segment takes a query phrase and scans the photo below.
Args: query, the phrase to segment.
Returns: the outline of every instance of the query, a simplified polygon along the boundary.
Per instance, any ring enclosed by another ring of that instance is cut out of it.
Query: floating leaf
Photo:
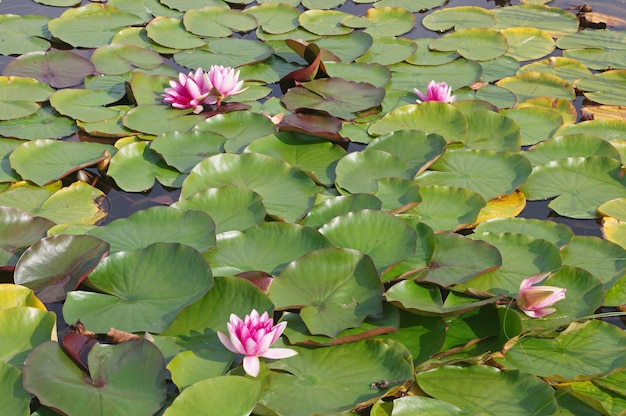
[[[60,116],[53,108],[46,106],[39,109],[34,113],[26,117],[13,120],[4,120],[0,121],[0,135],[7,137],[13,137],[21,139],[33,140],[42,139],[55,139],[69,136],[74,133],[77,129],[75,121],[67,117]]]
[[[82,235],[54,235],[40,240],[25,251],[16,266],[14,274],[14,282],[38,292],[38,297],[45,302],[58,302],[65,299],[66,293],[77,288],[87,275],[109,251],[109,245],[105,242],[94,237]],[[41,259],[47,259],[44,263]]]
[[[42,344],[30,354],[24,368],[24,387],[37,397],[42,404],[70,414],[83,414],[88,413],[94,415],[125,414],[129,412],[138,415],[151,415],[164,405],[166,393],[165,376],[163,357],[157,348],[149,341],[138,339],[114,345],[95,344],[88,355],[89,374],[85,374],[67,354],[54,341]]]
[[[530,413],[539,416],[545,416],[553,414],[557,409],[553,391],[551,387],[537,378],[527,373],[516,371],[502,371],[493,367],[481,365],[475,365],[467,367],[447,366],[416,374],[417,383],[422,390],[431,396],[449,403],[460,406],[473,414],[477,412],[486,415],[499,415],[503,414],[525,416]],[[449,384],[451,379],[455,380],[455,388],[451,390]],[[529,403],[528,397],[534,398]]]
[[[550,109],[535,107],[520,107],[504,110],[500,113],[513,120],[520,126],[521,142],[522,146],[529,146],[541,142],[550,138],[556,130],[564,124],[563,117],[558,113]]]
[[[505,353],[504,362],[507,368],[518,369],[533,374],[558,380],[581,380],[585,378],[596,377],[609,374],[614,370],[625,365],[626,355],[626,339],[619,328],[602,321],[592,320],[582,324],[574,325],[553,339],[548,338],[522,337]],[[597,351],[595,345],[603,345],[604,349]]]
[[[257,28],[257,22],[254,16],[236,10],[226,9],[219,7],[205,7],[191,9],[184,14],[183,23],[187,31],[199,36],[218,37],[228,37],[234,32],[248,32]]]
[[[547,32],[553,37],[559,37],[578,30],[578,20],[573,14],[569,12],[556,7],[550,7],[543,5],[532,5],[519,5],[503,8],[497,8],[492,11],[495,15],[497,19],[496,24],[491,28],[497,30],[514,27],[533,27]]]
[[[512,57],[519,61],[525,61],[538,59],[550,55],[555,48],[555,43],[549,33],[535,28],[517,27],[500,30],[506,38],[509,47],[506,53]]]
[[[533,72],[538,72],[551,74],[566,80],[570,83],[578,79],[591,75],[591,71],[577,60],[556,56],[540,61],[531,63],[520,68],[519,69],[518,73]]]
[[[52,94],[53,90],[46,85],[34,79],[30,78],[7,76],[0,76],[0,110],[2,113],[1,120],[10,120],[28,116],[38,111],[41,106],[36,102],[46,101]]]
[[[552,161],[563,159],[570,157],[593,156],[606,156],[617,160],[621,160],[620,154],[609,142],[597,136],[586,134],[574,134],[563,136],[557,136],[531,147],[528,151],[524,152],[524,156],[528,158],[534,166],[545,165]]]
[[[36,307],[24,306],[19,306],[0,310],[0,333],[3,339],[3,343],[0,347],[0,362],[6,363],[21,369],[23,365],[24,360],[34,347],[51,339],[55,328],[56,316],[53,312],[49,312]]]
[[[201,414],[209,409],[216,414],[225,415],[246,415],[251,414],[260,391],[260,382],[237,376],[222,376],[199,381],[190,386],[180,393],[162,415],[167,416],[181,416],[193,414]],[[223,397],[237,397],[237,401],[224,401]]]
[[[3,42],[0,48],[0,54],[5,55],[22,54],[34,51],[46,51],[50,46],[50,42],[46,39],[48,18],[44,16],[37,16],[31,15],[21,16],[5,13],[0,16],[0,37],[4,39],[11,39],[11,42]]]
[[[219,38],[211,40],[210,44],[199,48],[179,52],[174,55],[175,61],[179,64],[189,68],[209,68],[213,65],[220,65],[234,67],[260,62],[269,57],[273,51],[271,47],[259,41],[239,38]]]
[[[508,51],[509,47],[507,39],[502,33],[495,30],[482,28],[471,28],[469,29],[460,29],[434,40],[430,42],[429,48],[439,51],[453,51],[468,59],[480,61],[494,59],[504,54]]]
[[[370,63],[377,63],[383,65],[389,65],[401,62],[405,59],[413,55],[417,49],[417,45],[408,39],[392,37],[382,37],[374,39],[370,48],[356,60],[357,62]]]
[[[620,88],[626,79],[626,70],[612,70],[582,78],[574,82],[574,86],[578,89],[583,90],[586,98],[598,103],[610,105],[619,105],[623,104],[626,97],[626,88]]]
[[[415,179],[420,186],[440,185],[464,188],[477,192],[484,198],[488,200],[503,194],[510,194],[521,185],[525,183],[531,171],[531,167],[529,161],[518,154],[506,152],[496,152],[485,150],[466,150],[460,149],[448,151],[432,165],[427,171],[418,175]]]
[[[365,16],[361,18],[351,17],[344,18],[341,22],[343,25],[358,28],[363,28],[365,33],[370,34],[374,39],[389,36],[399,36],[412,30],[415,25],[415,16],[409,11],[404,8],[390,7],[384,7],[380,7],[367,9]]]
[[[496,23],[496,19],[492,12],[483,8],[474,6],[459,6],[436,10],[424,17],[422,23],[427,29],[442,32],[452,28],[456,30],[471,28],[488,28],[492,26]]]
[[[530,235],[528,236],[547,240],[561,248],[568,243],[574,235],[573,231],[566,225],[546,220],[542,220],[527,218],[494,218],[479,224],[474,230],[474,234],[488,233],[509,232]]]
[[[504,78],[497,82],[496,85],[510,90],[515,94],[519,102],[536,97],[545,96],[553,98],[563,98],[572,101],[575,97],[573,87],[566,81],[557,76],[546,73],[530,72],[526,72],[515,76]]]
[[[621,69],[626,68],[626,61],[623,52],[626,48],[626,37],[623,32],[604,29],[606,30],[585,30],[563,36],[563,38],[557,40],[557,47],[564,49],[563,54],[566,58],[575,59],[589,68],[600,70],[612,68],[615,69]]]
[[[274,222],[267,222],[243,231],[231,231],[218,235],[216,247],[205,255],[215,275],[227,276],[249,271],[263,271],[272,275],[278,275],[287,264],[313,250],[330,247],[331,243],[315,229],[294,224]],[[275,241],[273,246],[268,245],[266,241]]]
[[[56,37],[76,47],[96,47],[107,44],[113,37],[117,31],[127,26],[142,24],[144,21],[137,16],[129,13],[124,12],[117,8],[109,5],[101,5],[92,3],[76,8],[67,9],[60,17],[49,20],[48,27],[51,33]]]
[[[297,8],[284,2],[278,4],[272,3],[259,2],[259,5],[245,9],[244,13],[254,16],[260,28],[265,32],[271,34],[280,34],[290,32],[298,27],[298,19],[300,12]]]
[[[530,200],[557,197],[550,202],[549,207],[562,215],[574,218],[593,218],[597,216],[596,210],[599,205],[609,200],[626,196],[626,191],[621,173],[621,162],[605,156],[592,156],[588,157],[571,157],[550,162],[545,165],[535,167],[532,173],[521,189]]]
[[[384,178],[397,178],[412,179],[413,175],[412,170],[408,163],[396,156],[381,150],[370,150],[366,152],[356,152],[350,153],[339,160],[336,169],[336,180],[337,186],[353,194],[358,193],[368,193],[375,192],[378,188],[378,180]]]
[[[238,111],[228,113],[215,115],[196,125],[194,131],[211,133],[215,133],[225,137],[224,150],[231,153],[241,153],[246,146],[256,139],[276,133],[276,128],[269,118],[259,113]]]
[[[63,314],[70,323],[79,319],[94,332],[106,333],[111,327],[130,332],[142,331],[159,332],[167,328],[174,320],[180,310],[196,301],[213,286],[213,279],[207,264],[198,251],[188,246],[171,243],[155,243],[143,249],[117,252],[105,258],[88,277],[90,285],[106,293],[78,291],[69,292],[63,308]]]
[[[45,218],[33,216],[19,209],[10,207],[0,206],[0,238],[3,243],[0,246],[0,267],[15,265],[25,249],[45,236],[47,230],[55,224]]]
[[[414,255],[416,247],[416,232],[402,221],[385,212],[370,210],[362,210],[335,217],[320,228],[320,232],[336,245],[340,247],[356,249],[370,256],[376,265],[377,270],[381,272],[391,265]]]
[[[157,242],[178,243],[185,244],[194,248],[200,252],[204,252],[215,245],[215,226],[211,218],[204,213],[196,211],[182,211],[168,207],[157,206],[136,212],[127,218],[120,218],[104,226],[91,229],[88,234],[99,238],[111,244],[111,252],[134,250],[148,247],[149,245]]]
[[[95,50],[91,57],[91,60],[95,66],[95,68],[99,73],[111,75],[117,75],[127,73],[135,68],[150,69],[154,69],[161,65],[163,61],[162,57],[156,52],[136,46],[117,43],[101,46]]]
[[[269,214],[283,218],[287,221],[294,221],[304,215],[313,204],[317,189],[313,181],[302,171],[284,162],[266,155],[247,153],[242,155],[228,154],[222,154],[209,157],[194,167],[184,182],[181,197],[185,198],[209,188],[214,188],[227,185],[234,185],[248,188],[258,193],[263,198],[263,202]]]

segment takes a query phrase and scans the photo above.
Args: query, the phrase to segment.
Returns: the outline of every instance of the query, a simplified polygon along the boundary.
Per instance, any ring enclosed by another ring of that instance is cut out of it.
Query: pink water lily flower
[[[215,98],[210,96],[212,86],[206,73],[199,67],[195,72],[191,72],[187,75],[180,73],[177,81],[169,81],[170,87],[165,89],[162,95],[165,101],[174,107],[182,109],[193,108],[195,115],[203,111],[203,104],[212,104],[216,102]]]
[[[287,348],[269,348],[281,335],[288,322],[282,322],[273,326],[273,319],[268,317],[267,311],[260,316],[256,310],[252,310],[250,314],[245,316],[243,321],[237,316],[233,314],[230,315],[230,321],[227,325],[229,336],[217,330],[217,334],[222,344],[229,350],[235,353],[244,355],[243,364],[244,371],[255,378],[259,373],[260,369],[260,364],[259,357],[274,359],[279,359],[294,356],[297,352]]]
[[[230,96],[238,94],[244,91],[243,86],[243,81],[239,81],[239,76],[240,72],[230,67],[226,67],[219,65],[212,65],[208,73],[208,77],[211,87],[211,95],[216,99],[215,103],[219,106],[223,100]]]
[[[451,87],[446,84],[445,82],[437,83],[433,80],[427,85],[426,95],[422,94],[421,91],[416,88],[414,90],[415,94],[421,99],[415,100],[419,103],[429,101],[436,101],[452,103],[452,102],[456,101],[456,96],[451,96]]]
[[[520,286],[520,289],[516,299],[517,306],[528,316],[532,318],[540,318],[556,311],[556,308],[550,308],[553,304],[565,298],[566,289],[552,286],[531,286],[540,282],[546,278],[548,274],[540,274],[523,280]]]

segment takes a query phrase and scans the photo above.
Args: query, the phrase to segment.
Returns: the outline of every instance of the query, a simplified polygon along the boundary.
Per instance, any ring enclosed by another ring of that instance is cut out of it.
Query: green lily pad
[[[626,96],[626,88],[620,88],[626,80],[626,70],[612,70],[582,78],[574,82],[574,86],[578,89],[582,90],[586,98],[592,101],[603,104],[612,105],[622,105]]]
[[[188,172],[197,164],[208,157],[217,154],[222,153],[224,144],[227,139],[219,133],[195,129],[188,132],[175,131],[164,133],[160,135],[150,143],[150,149],[158,153],[169,165],[174,167],[181,172]]]
[[[5,266],[11,266],[15,265],[25,249],[45,236],[47,230],[52,227],[54,223],[44,218],[31,215],[19,209],[5,206],[0,206],[0,238],[3,243],[0,246],[0,267]]]
[[[549,207],[558,213],[562,215],[574,218],[593,218],[597,217],[596,207],[609,200],[626,196],[626,190],[623,179],[620,174],[621,170],[621,162],[605,156],[592,156],[588,157],[570,157],[551,162],[545,165],[535,167],[532,173],[521,189],[529,200],[557,197],[550,202]]]
[[[558,56],[556,57],[551,57],[547,59],[525,65],[519,69],[518,73],[533,72],[548,73],[559,77],[571,83],[578,79],[586,77],[591,75],[591,71],[577,60]]]
[[[507,39],[501,32],[486,28],[470,28],[468,29],[460,29],[445,35],[430,42],[429,47],[435,50],[448,52],[453,51],[468,59],[480,61],[494,59],[508,52],[509,46]]]
[[[127,26],[138,25],[144,23],[142,19],[133,14],[125,12],[113,6],[96,4],[91,3],[77,8],[71,8],[65,11],[60,17],[52,19],[48,22],[48,27],[52,35],[75,47],[97,47],[107,44],[119,30]]]
[[[405,60],[405,62],[415,65],[430,66],[437,66],[449,63],[454,61],[460,56],[455,52],[444,52],[432,50],[428,47],[433,38],[420,38],[414,40],[418,47],[416,52],[410,57]]]
[[[105,242],[94,237],[82,235],[54,235],[40,240],[27,249],[17,263],[14,273],[14,282],[38,292],[38,297],[44,302],[57,302],[65,299],[66,293],[77,288],[87,275],[95,268],[97,264],[109,251],[109,245]],[[41,259],[47,259],[44,263]]]
[[[488,233],[509,232],[529,235],[534,238],[544,239],[560,247],[562,247],[569,243],[575,233],[566,225],[551,221],[516,217],[518,218],[496,218],[480,223],[474,230],[474,234]]]
[[[362,209],[380,210],[381,206],[381,201],[373,195],[367,194],[355,194],[353,195],[339,196],[324,201],[314,206],[303,220],[302,224],[306,226],[319,227],[328,222],[335,217]]]
[[[586,134],[574,134],[570,135],[553,137],[528,149],[524,154],[531,162],[534,166],[545,165],[552,161],[556,161],[570,157],[603,156],[612,158],[617,160],[621,160],[619,152],[607,141],[597,136]]]
[[[420,186],[442,185],[469,189],[481,195],[486,201],[501,195],[510,194],[520,186],[524,184],[531,172],[530,162],[521,155],[507,152],[496,152],[485,150],[458,149],[445,152],[428,170],[418,175],[415,179]]]
[[[372,259],[355,250],[335,248],[328,248],[310,252],[288,265],[272,282],[269,293],[270,298],[278,309],[300,308],[300,315],[309,331],[313,334],[335,337],[342,330],[359,326],[368,315],[374,315],[382,313],[382,285]],[[320,273],[320,266],[326,268],[325,272]]]
[[[201,115],[191,114],[192,109],[176,109],[167,107],[163,105],[151,104],[153,105],[140,105],[133,108],[124,115],[122,120],[125,127],[133,130],[156,135],[169,132],[178,131],[188,131],[205,118]]]
[[[259,41],[239,38],[219,38],[212,39],[210,43],[205,46],[191,50],[187,50],[179,52],[174,55],[174,60],[179,64],[188,68],[209,68],[213,65],[220,65],[234,67],[260,62],[269,57],[273,51],[271,47]]]
[[[20,180],[21,178],[13,168],[11,167],[9,158],[14,149],[18,147],[22,142],[21,140],[4,138],[0,138],[0,183],[7,182],[15,182]]]
[[[150,69],[155,69],[163,63],[163,59],[157,52],[137,46],[117,43],[101,46],[95,50],[91,57],[92,62],[99,73],[111,75],[117,75],[127,73],[135,68]]]
[[[387,152],[380,150],[370,150],[366,152],[356,152],[350,153],[339,160],[336,169],[336,182],[338,187],[353,194],[358,193],[366,193],[375,192],[378,188],[378,180],[391,177],[396,178],[413,179],[413,173],[410,165],[399,157]]]
[[[43,343],[30,354],[25,364],[23,372],[25,388],[37,397],[42,404],[69,414],[82,414],[87,413],[95,415],[124,414],[151,415],[164,405],[166,393],[165,376],[163,356],[153,344],[146,340],[132,340],[115,345],[95,344],[88,354],[89,373],[87,374],[54,342]]]
[[[467,148],[498,151],[519,152],[522,141],[523,134],[520,130],[520,126],[514,118],[507,117],[506,111],[496,112],[484,110],[477,110],[466,114],[469,127],[468,135],[464,143]]]
[[[224,375],[228,370],[232,363],[234,354],[227,350],[223,349],[216,350],[207,348],[199,351],[187,350],[179,353],[168,363],[167,367],[171,374],[172,380],[181,391],[185,388],[199,381]]]
[[[448,103],[431,101],[415,105],[407,105],[395,109],[385,116],[371,125],[367,132],[373,135],[385,135],[400,130],[420,130],[426,133],[437,133],[449,142],[454,141],[462,141],[467,137],[468,127],[468,123],[466,117],[458,110]]]
[[[333,10],[324,10],[314,9],[312,10],[308,10],[300,14],[298,18],[301,27],[309,31],[318,35],[340,35],[350,33],[353,29],[350,27],[342,24],[342,19],[352,17],[350,14],[344,12]]]
[[[210,264],[214,274],[220,276],[227,276],[249,271],[263,271],[272,275],[278,275],[289,263],[311,251],[332,246],[330,242],[319,232],[312,228],[289,223],[268,222],[249,228],[241,232],[237,231],[226,232],[218,235],[216,248],[206,253],[205,257]],[[275,241],[271,247],[266,241]]]
[[[521,136],[521,145],[526,146],[535,144],[551,138],[555,131],[564,124],[563,117],[557,112],[550,109],[535,107],[521,107],[503,110],[501,113],[513,120],[519,125]]]
[[[180,50],[177,48],[171,48],[158,44],[148,37],[147,29],[143,27],[130,27],[119,31],[114,37],[111,42],[112,45],[117,43],[137,46],[141,48],[152,50],[160,54],[174,54]]]
[[[415,207],[404,212],[402,216],[411,216],[424,223],[436,231],[455,231],[459,229],[465,228],[475,222],[481,209],[486,206],[486,202],[479,194],[464,188],[457,188],[442,186],[421,186],[420,190],[421,202]]]
[[[381,37],[373,40],[371,47],[363,54],[356,59],[357,62],[368,63],[377,63],[383,65],[389,65],[401,62],[414,54],[417,49],[417,45],[408,39],[392,37]]]
[[[421,12],[443,5],[445,2],[445,0],[381,0],[375,2],[374,7],[378,8],[385,7],[392,7],[401,8],[405,9],[414,13]],[[355,1],[356,4],[360,1]]]
[[[164,412],[162,416],[181,416],[193,414],[202,414],[208,410],[224,416],[249,415],[254,408],[261,387],[259,382],[238,376],[222,376],[199,381],[185,389]],[[222,400],[226,397],[237,397],[236,401]]]
[[[60,113],[66,116],[85,122],[92,122],[105,120],[115,117],[119,115],[119,109],[106,107],[106,105],[117,101],[119,98],[104,90],[63,89],[55,92],[50,99],[51,105]]]
[[[106,333],[111,327],[130,332],[141,331],[158,332],[165,330],[174,320],[179,311],[202,297],[213,285],[213,278],[206,262],[198,251],[188,246],[172,243],[155,243],[143,249],[117,252],[103,259],[88,277],[90,285],[104,293],[77,291],[69,292],[63,308],[63,314],[68,321],[73,322],[79,319],[89,328],[95,332]]]
[[[576,324],[553,339],[548,338],[522,337],[505,353],[504,362],[507,368],[516,369],[540,376],[558,380],[579,380],[606,375],[616,369],[625,365],[626,355],[626,341],[621,330],[615,326],[602,321],[593,320],[580,324]],[[596,350],[595,345],[604,345],[601,350]]]
[[[245,151],[264,154],[283,160],[309,174],[317,182],[331,187],[335,180],[335,167],[337,163],[345,154],[343,148],[326,140],[293,132],[281,132],[277,134],[258,139],[246,147]]]
[[[577,32],[579,24],[575,15],[563,9],[541,5],[524,4],[503,8],[497,8],[492,11],[498,20],[492,29],[498,30],[515,27],[533,27],[548,32],[551,36],[556,38],[571,33]]]
[[[204,7],[191,9],[186,12],[183,18],[183,23],[187,31],[199,36],[216,37],[228,37],[234,32],[248,32],[254,30],[257,26],[257,21],[252,15],[235,10],[227,9],[220,7]]]
[[[180,209],[184,211],[195,210],[204,212],[210,215],[215,223],[215,231],[217,234],[234,230],[242,231],[246,229],[262,223],[265,218],[266,212],[262,199],[259,194],[247,188],[226,185],[218,188],[210,188],[192,195],[173,204],[172,207]]]
[[[0,37],[4,39],[11,39],[11,42],[3,42],[0,48],[0,54],[5,55],[22,54],[35,51],[45,51],[50,47],[50,43],[46,37],[49,36],[47,29],[48,18],[44,16],[38,16],[30,15],[22,16],[5,13],[0,16]]]
[[[385,212],[370,210],[361,210],[335,217],[320,228],[320,232],[336,245],[340,247],[356,249],[368,255],[373,259],[377,269],[380,273],[392,264],[415,255],[417,240],[416,232],[399,219]]]
[[[496,23],[496,18],[492,12],[483,8],[474,6],[459,6],[436,10],[424,17],[422,24],[429,30],[442,32],[454,28],[455,30],[473,28],[488,28],[492,26]]]
[[[530,72],[526,72],[515,76],[504,78],[497,82],[496,85],[510,90],[515,94],[519,102],[527,100],[531,98],[545,96],[553,98],[563,98],[568,100],[572,100],[576,97],[573,88],[569,83],[558,76],[546,73]]]
[[[534,238],[528,235],[509,232],[502,233],[485,233],[472,235],[473,239],[487,243],[497,248],[500,253],[502,260],[501,267],[478,276],[457,287],[461,290],[469,288],[477,289],[495,294],[503,294],[513,297],[518,293],[521,281],[526,278],[542,273],[558,271],[562,263],[558,247],[549,241],[538,238]]]
[[[186,49],[201,47],[205,45],[207,41],[185,30],[182,19],[178,18],[161,16],[150,21],[146,27],[146,33],[148,38],[152,41],[158,44],[174,50],[174,52]]]
[[[263,198],[263,202],[269,214],[290,221],[294,221],[303,216],[312,207],[317,190],[315,183],[302,171],[284,162],[266,155],[251,153],[246,153],[241,155],[231,154],[222,154],[209,157],[194,167],[183,184],[181,197],[185,198],[209,188],[214,188],[227,185],[234,185],[248,188],[258,193]]]
[[[515,59],[507,55],[503,55],[495,59],[486,61],[481,61],[480,64],[482,68],[482,73],[481,80],[485,82],[492,82],[515,74],[520,66],[519,62]],[[489,84],[481,88],[490,87],[494,87],[493,85]]]
[[[525,61],[539,59],[551,54],[555,48],[555,43],[550,34],[544,31],[535,28],[519,27],[507,28],[500,31],[506,37],[509,47],[506,53],[512,57],[519,61]]]
[[[273,2],[267,3],[258,1],[259,5],[245,9],[244,13],[248,14],[254,17],[258,23],[258,27],[268,34],[280,34],[287,33],[297,28],[299,23],[298,18],[301,12],[297,8],[284,2],[277,4]]]
[[[622,69],[626,68],[626,61],[623,52],[626,48],[626,37],[623,32],[606,29],[589,31],[585,30],[569,34],[557,40],[557,47],[563,49],[563,55],[567,58],[575,59],[590,69],[602,70],[611,68],[614,69]]]
[[[34,347],[51,339],[55,328],[56,314],[35,307],[23,306],[0,310],[0,333],[3,339],[3,343],[0,347],[0,362],[6,363],[21,369],[25,359]]]
[[[59,115],[52,107],[46,106],[40,108],[34,113],[26,117],[13,120],[4,120],[0,121],[0,135],[7,137],[13,137],[21,139],[33,140],[42,139],[53,139],[66,137],[71,135],[78,130],[75,121],[67,117]]]
[[[553,414],[557,409],[554,393],[551,387],[539,379],[527,373],[516,371],[502,371],[496,368],[482,365],[476,365],[467,367],[453,366],[446,366],[416,374],[417,383],[422,390],[431,396],[449,403],[460,406],[468,412],[494,416],[503,414],[512,415],[526,416],[530,413],[538,416],[545,416]],[[451,390],[449,384],[450,380],[455,380],[455,389]],[[532,396],[531,402],[527,399]]]
[[[266,393],[262,395],[259,401],[262,405],[280,414],[287,414],[291,416],[306,416],[313,413],[330,414],[353,408],[357,404],[381,395],[384,391],[370,389],[370,385],[374,382],[381,380],[395,381],[396,385],[413,378],[409,352],[399,343],[389,340],[373,339],[335,346],[313,349],[294,347],[298,355],[270,364],[271,368],[288,372],[272,374],[270,385]],[[341,357],[340,361],[332,357]],[[295,396],[300,400],[294,401]]]
[[[626,139],[626,121],[616,120],[591,120],[569,125],[559,128],[554,134],[554,136],[577,134],[588,134],[600,137],[610,142],[617,140],[617,141]]]
[[[39,140],[26,142],[17,147],[10,156],[10,160],[13,167],[22,177],[39,185],[43,185],[57,179],[62,178],[75,171],[88,166],[94,165],[108,157],[111,153],[115,153],[114,147],[97,143],[81,142],[65,142],[48,139]]]
[[[152,188],[156,179],[165,186],[180,187],[183,183],[184,175],[167,165],[156,153],[151,151],[146,142],[135,142],[127,145],[120,149],[111,160],[109,165],[108,174],[115,179],[118,186],[127,191],[143,191]]]
[[[413,88],[417,88],[424,92],[428,83],[433,80],[444,80],[453,90],[472,84],[480,79],[483,70],[480,64],[476,62],[462,58],[458,58],[450,62],[439,65],[425,65],[414,65],[403,63],[397,64],[390,67],[392,71],[392,78],[391,82],[387,87],[391,89],[413,92]],[[413,95],[411,101],[415,100],[419,97]]]
[[[93,224],[107,216],[107,212],[102,202],[105,196],[101,191],[83,182],[79,181],[63,188],[60,183],[54,183],[44,187],[40,187],[24,182],[19,182],[0,193],[0,205],[18,208],[33,215],[43,217],[58,224]]]
[[[0,400],[0,405],[5,409],[11,409],[10,415],[26,415],[30,414],[30,407],[31,395],[22,387],[22,375],[19,369],[0,360],[0,387],[6,392]]]
[[[351,27],[364,29],[364,32],[370,34],[374,39],[383,37],[396,36],[402,35],[412,30],[415,25],[415,17],[410,11],[403,8],[393,7],[377,7],[368,9],[363,17],[358,17],[352,16],[345,18],[341,21],[342,25]]]
[[[214,133],[224,136],[226,140],[223,147],[226,152],[235,153],[241,153],[244,148],[256,139],[276,133],[276,128],[269,118],[259,113],[243,111],[237,111],[215,115],[196,125],[194,131]]]
[[[1,120],[10,120],[25,117],[35,113],[40,109],[40,105],[36,103],[45,101],[52,95],[53,91],[50,87],[34,79],[30,78],[7,76],[0,76],[0,110],[2,113]]]
[[[183,211],[163,206],[157,206],[136,212],[127,218],[120,218],[104,226],[91,229],[88,234],[108,242],[111,246],[111,252],[125,251],[145,248],[156,242],[179,243],[188,245],[201,252],[205,251],[215,246],[215,226],[212,219],[206,214],[198,211]]]

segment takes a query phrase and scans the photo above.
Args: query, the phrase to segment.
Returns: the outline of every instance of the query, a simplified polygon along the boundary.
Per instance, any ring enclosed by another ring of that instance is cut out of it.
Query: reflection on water
[[[142,193],[129,193],[111,189],[106,190],[110,203],[110,212],[107,222],[117,218],[126,217],[132,213],[156,205],[169,205],[178,199],[180,190],[166,190],[157,183],[152,190]],[[601,229],[598,220],[579,220],[560,217],[549,209],[547,201],[529,201],[520,216],[526,218],[548,219],[568,225],[576,234],[590,236],[601,236]],[[574,13],[585,3],[590,6],[595,12],[626,19],[626,0],[554,0],[547,5],[572,11]],[[52,18],[60,16],[67,8],[41,5],[33,1],[17,0],[0,0],[0,14],[37,15]],[[473,5],[489,9],[522,4],[519,0],[449,0],[444,7],[451,7]],[[434,38],[437,34],[424,28],[421,24],[422,18],[433,10],[422,13],[416,13],[416,27],[409,33],[403,36],[410,39],[426,37]],[[363,15],[372,4],[364,3],[356,4],[349,0],[337,10],[357,15]],[[9,56],[0,56],[0,70],[9,62],[16,58]],[[358,151],[363,146],[351,144],[348,151]],[[580,110],[582,97],[578,97],[573,104]],[[86,50],[74,52],[87,55],[92,51]],[[87,0],[83,0],[81,5],[92,3]]]

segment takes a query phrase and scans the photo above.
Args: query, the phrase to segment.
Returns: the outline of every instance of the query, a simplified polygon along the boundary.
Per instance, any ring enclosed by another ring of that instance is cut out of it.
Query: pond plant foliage
[[[115,0],[77,5],[75,0],[37,0],[40,4],[62,8],[58,17],[0,14],[0,53],[8,59],[0,80],[0,267],[6,279],[0,287],[0,404],[3,415],[229,415],[290,416],[368,414],[376,416],[428,415],[623,415],[626,411],[626,337],[622,328],[602,319],[604,310],[615,316],[626,301],[626,179],[622,161],[626,156],[626,36],[622,28],[583,28],[575,13],[535,1],[499,8],[445,5],[443,0],[360,0],[352,3],[354,14],[342,11],[343,0],[231,0]],[[229,72],[228,89],[210,88],[193,104],[174,109],[167,93],[213,66]],[[521,216],[527,201],[546,200],[557,216],[602,221],[604,238],[576,235],[566,224]],[[124,217],[110,220],[107,194],[113,190],[128,196],[164,187],[173,191]],[[430,31],[430,37],[414,36],[420,24]],[[573,101],[583,105],[579,118]]]

